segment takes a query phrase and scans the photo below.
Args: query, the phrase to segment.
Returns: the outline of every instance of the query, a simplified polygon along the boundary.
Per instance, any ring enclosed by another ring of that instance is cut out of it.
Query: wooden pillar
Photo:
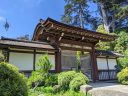
[[[98,80],[98,70],[96,57],[95,52],[95,46],[93,46],[92,49],[91,57],[92,63],[92,74],[93,82],[97,82],[95,81]]]
[[[34,48],[33,60],[33,70],[35,70],[36,58],[36,50]]]
[[[61,49],[59,48],[57,48],[57,51],[55,53],[55,69],[57,73],[60,72],[61,72]]]
[[[108,60],[108,56],[106,57],[107,67],[109,79],[110,81],[110,76],[109,67]]]

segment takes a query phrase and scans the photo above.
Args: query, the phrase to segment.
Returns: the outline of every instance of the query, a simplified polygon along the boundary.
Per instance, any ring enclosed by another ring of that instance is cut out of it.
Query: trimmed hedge
[[[127,68],[120,70],[122,71],[117,74],[118,79],[118,83],[119,82],[122,84],[128,85],[128,67],[125,67]]]
[[[70,82],[69,87],[71,90],[75,91],[79,91],[81,85],[87,84],[89,81],[89,79],[82,73],[78,73],[75,75],[75,79],[74,77],[73,80]]]
[[[74,77],[76,73],[75,71],[68,71],[66,72],[61,72],[58,76],[58,83],[63,89],[67,90],[69,87],[70,82]]]
[[[79,90],[81,85],[86,84],[90,81],[89,80],[83,73],[79,72],[71,71],[66,71],[68,72],[63,72],[58,75],[58,83],[61,87],[63,90],[67,90],[70,89],[74,91],[78,91]]]
[[[28,90],[26,82],[27,78],[25,78],[25,76],[23,74],[19,73],[18,69],[14,66],[10,64],[3,62],[1,62],[0,65],[0,96],[28,96]]]

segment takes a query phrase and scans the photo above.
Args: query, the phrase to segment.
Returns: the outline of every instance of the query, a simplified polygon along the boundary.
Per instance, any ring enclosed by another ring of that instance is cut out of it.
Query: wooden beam
[[[51,51],[55,52],[56,50],[55,49],[43,48],[32,47],[24,46],[14,45],[4,44],[0,44],[0,47],[2,47],[2,46],[6,48],[10,48],[8,47],[13,48],[26,49],[33,49],[31,50],[36,49],[45,51],[49,50],[47,51]]]
[[[22,53],[26,53],[33,54],[35,53],[31,51],[25,51],[21,50],[23,51],[19,50],[9,50],[9,52]],[[45,52],[35,52],[37,54],[45,54]],[[55,55],[55,53],[52,53],[48,52],[49,55]],[[34,48],[34,50],[35,50],[35,49]]]
[[[62,46],[60,46],[61,49],[66,50],[79,51],[91,52],[91,49],[86,49],[78,48],[74,48]]]
[[[82,46],[86,46],[91,47],[93,46],[93,44],[84,42],[75,41],[64,39],[63,38],[60,42],[60,43],[71,44]]]
[[[84,36],[88,36],[92,38],[99,39],[97,40],[110,41],[115,40],[116,37],[111,35],[98,33],[99,32],[94,32],[87,30],[75,27],[66,25],[64,27],[64,23],[63,25],[55,23],[56,22],[50,22],[54,25],[52,25],[52,29],[58,30],[62,32],[62,31],[66,31],[65,32],[74,34]],[[51,28],[51,26],[48,27]]]

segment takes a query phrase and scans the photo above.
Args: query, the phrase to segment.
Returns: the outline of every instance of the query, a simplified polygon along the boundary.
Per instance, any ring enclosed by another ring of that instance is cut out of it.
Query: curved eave
[[[88,34],[90,37],[95,38],[102,41],[113,41],[118,37],[116,35],[112,35],[100,33],[88,30],[82,28],[69,25],[59,22],[50,18],[48,18],[43,24],[44,26],[48,26],[46,25],[51,24],[53,27],[55,25],[59,27],[59,28],[66,29],[64,30],[69,29],[73,31],[77,31],[75,32],[77,33],[74,32],[74,34],[79,35],[77,34],[81,35],[81,33],[84,37],[85,34]],[[91,35],[93,36],[90,36]]]
[[[42,23],[38,23],[36,26],[36,27],[33,34],[32,41],[35,41],[37,34],[39,34],[38,31],[41,26],[42,28]]]

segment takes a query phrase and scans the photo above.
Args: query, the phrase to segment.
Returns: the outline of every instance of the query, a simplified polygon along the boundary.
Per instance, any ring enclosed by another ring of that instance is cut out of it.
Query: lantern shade
[[[9,23],[7,22],[7,18],[4,26],[6,31],[8,31],[9,27]]]

